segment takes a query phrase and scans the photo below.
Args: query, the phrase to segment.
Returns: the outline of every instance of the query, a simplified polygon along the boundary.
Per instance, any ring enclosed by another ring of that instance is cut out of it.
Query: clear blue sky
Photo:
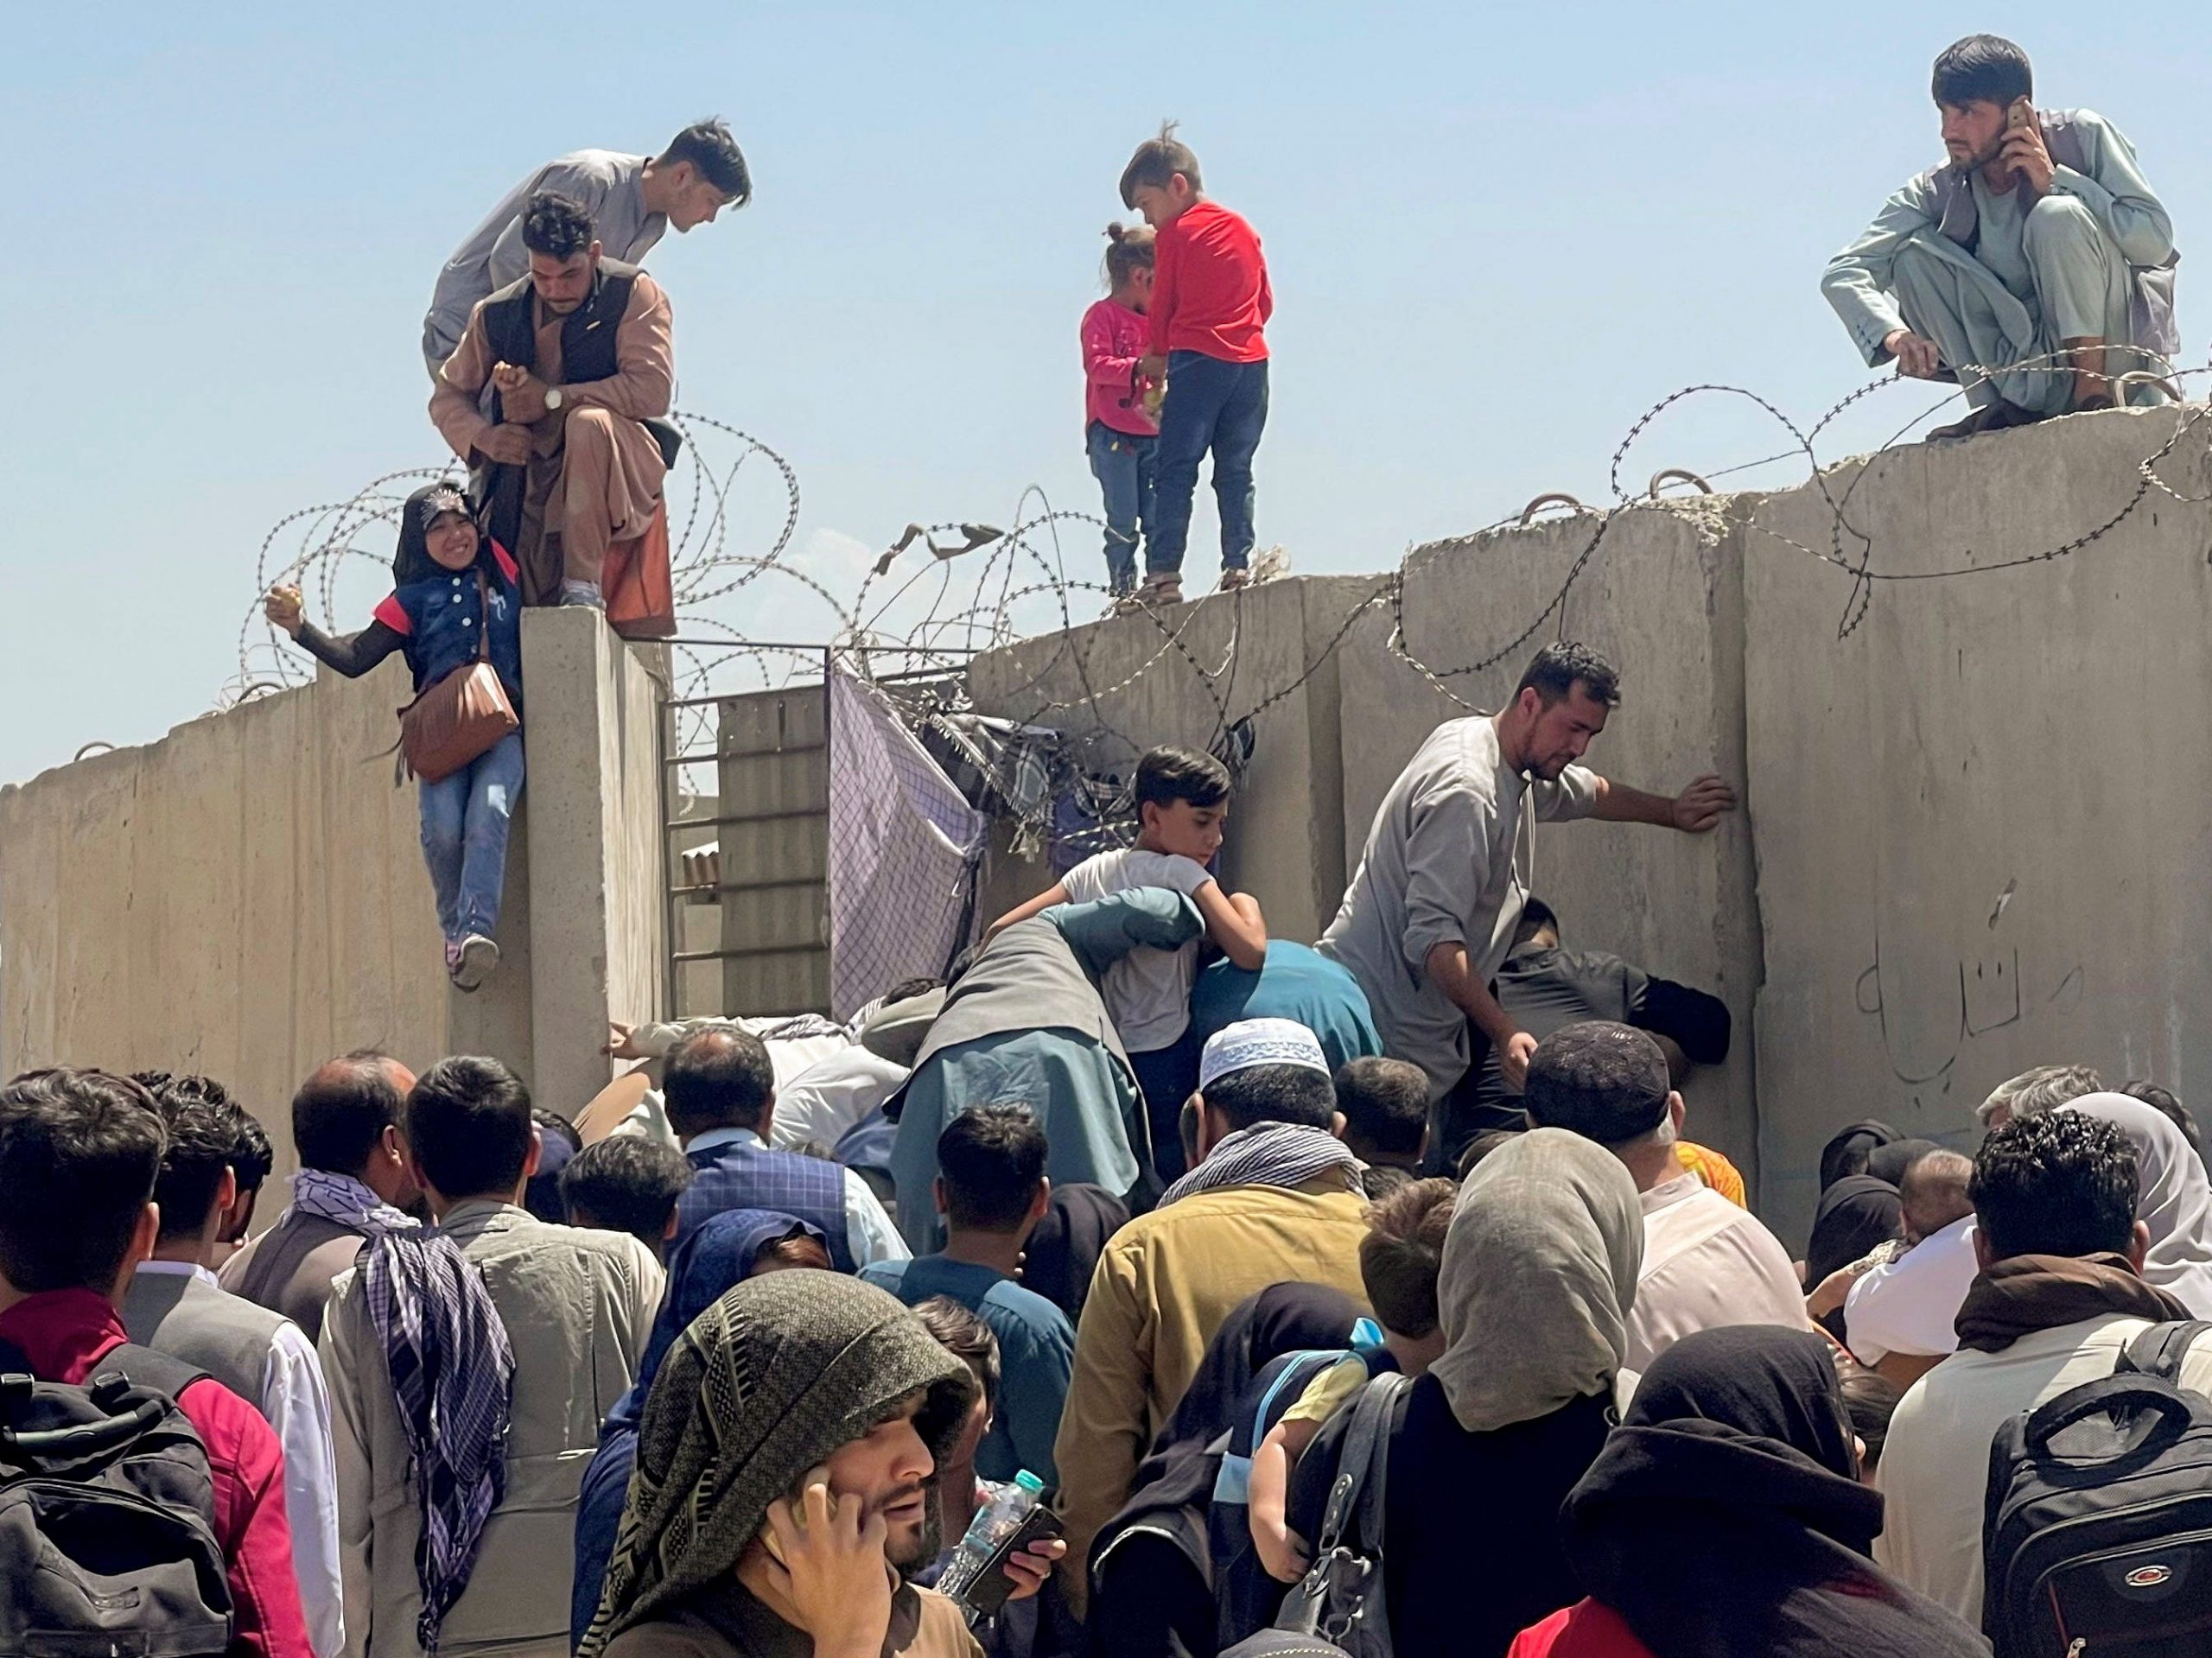
[[[438,461],[415,341],[436,266],[499,194],[537,162],[583,145],[650,151],[696,115],[726,115],[754,168],[756,203],[653,254],[676,309],[681,402],[757,433],[791,460],[804,491],[799,561],[842,589],[909,518],[1006,518],[1033,482],[1057,505],[1090,507],[1075,343],[1128,151],[1166,114],[1181,118],[1215,195],[1252,218],[1266,240],[1278,295],[1273,415],[1258,466],[1260,531],[1306,571],[1382,569],[1413,543],[1487,524],[1548,488],[1601,499],[1611,451],[1640,410],[1681,384],[1735,380],[1808,420],[1866,377],[1815,286],[1821,264],[1908,175],[1939,158],[1926,66],[1947,41],[1978,27],[2009,32],[2034,54],[2043,104],[2097,107],[2129,133],[2190,251],[2212,247],[2202,110],[2212,68],[2200,7],[2062,5],[1655,6],[738,6],[673,0],[622,9],[546,1],[518,6],[18,6],[0,60],[0,140],[12,156],[17,248],[5,284],[11,391],[0,419],[10,592],[0,632],[12,717],[0,723],[0,780],[22,779],[92,740],[143,741],[206,709],[232,671],[260,538],[288,511],[346,497],[381,472]],[[1772,451],[1778,433],[1710,399],[1669,416],[1628,468],[1720,466]],[[1834,454],[1878,441],[1926,399],[1898,392],[1838,432]],[[763,616],[747,601],[724,614],[760,631],[826,632],[820,607],[784,598]],[[739,514],[757,544],[780,518],[765,492]],[[344,589],[356,626],[378,593],[366,571]],[[2190,264],[2183,276],[2184,336],[2202,308]],[[1086,533],[1071,544],[1082,574],[1096,560]]]

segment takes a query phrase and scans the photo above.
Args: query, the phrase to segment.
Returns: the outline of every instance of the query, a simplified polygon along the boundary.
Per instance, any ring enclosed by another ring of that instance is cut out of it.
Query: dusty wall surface
[[[291,1167],[288,1102],[301,1077],[322,1058],[373,1045],[418,1067],[457,1047],[495,1053],[528,1070],[527,901],[512,902],[504,933],[524,968],[467,1000],[452,994],[443,979],[437,926],[421,854],[415,790],[392,786],[393,710],[408,699],[404,666],[393,661],[358,683],[334,677],[178,727],[159,743],[103,754],[0,791],[0,1074],[53,1063],[204,1071],[227,1082],[270,1131],[283,1174]],[[527,870],[511,870],[510,895],[526,891]]]
[[[1093,771],[1126,776],[1144,748],[1164,744],[1207,747],[1223,715],[1233,722],[1319,662],[1303,685],[1257,716],[1254,765],[1232,809],[1221,860],[1224,880],[1255,896],[1277,937],[1313,938],[1333,912],[1344,880],[1338,700],[1342,660],[1325,649],[1350,613],[1376,588],[1375,578],[1316,577],[1264,584],[1236,600],[1217,595],[1150,617],[1140,615],[1045,637],[977,657],[969,673],[977,712],[1067,730],[1079,740],[1081,761]],[[993,917],[1050,883],[1042,866],[996,857],[982,912]]]
[[[2038,1063],[2089,1062],[2111,1082],[2149,1077],[2201,1106],[2212,1079],[2212,972],[2202,945],[2212,923],[2205,804],[2212,796],[2212,744],[2200,711],[2212,702],[2212,655],[2204,649],[2212,511],[2154,492],[2116,530],[2080,553],[2009,571],[1942,580],[1877,582],[1863,625],[1840,642],[1852,578],[1774,536],[1828,550],[1830,516],[1817,494],[1803,490],[1758,501],[1745,513],[1749,753],[1768,973],[1757,1017],[1768,1200],[1785,1219],[1809,1213],[1820,1145],[1836,1125],[1871,1115],[1910,1132],[1978,1143],[1971,1112],[1994,1083]],[[2138,465],[2174,432],[2173,415],[2145,410],[2068,420],[1950,448],[1912,447],[1830,475],[1855,527],[1873,539],[1877,569],[1910,575],[1974,568],[2043,552],[2112,518],[2138,487]],[[2201,437],[2159,469],[2183,494],[2207,492]]]
[[[448,1052],[487,1053],[513,1066],[549,1108],[575,1111],[607,1081],[604,1020],[657,1017],[664,979],[653,684],[640,657],[585,611],[531,611],[524,618],[527,780],[510,842],[498,973],[474,996],[450,990],[421,849],[416,787],[392,785],[393,711],[409,698],[404,666],[395,658],[358,683],[325,672],[313,683],[179,727],[159,742],[61,767],[0,793],[0,1075],[54,1062],[203,1071],[228,1083],[270,1130],[283,1178],[292,1169],[288,1102],[299,1082],[321,1060],[360,1046],[385,1050],[418,1070]]]
[[[648,670],[646,655],[613,635],[595,611],[571,608],[526,611],[523,639],[527,704],[529,886],[535,896],[528,983],[532,1014],[532,1088],[538,1104],[571,1116],[611,1081],[616,1064],[601,1053],[610,1018],[634,1021],[662,1017],[665,1011],[665,918],[658,736],[659,686]]]
[[[1380,607],[1362,619],[1349,638],[1341,677],[1346,871],[1355,871],[1378,804],[1413,753],[1438,722],[1502,707],[1540,644],[1561,633],[1594,646],[1622,670],[1624,701],[1586,758],[1602,776],[1671,795],[1704,772],[1743,783],[1742,571],[1725,518],[1710,501],[1618,514],[1573,587],[1566,611],[1524,643],[1515,639],[1552,601],[1599,525],[1586,515],[1421,548],[1408,562],[1402,608],[1407,649],[1450,687],[1449,696],[1390,651],[1391,610]],[[1761,971],[1749,827],[1739,815],[1710,836],[1688,836],[1642,825],[1584,823],[1533,825],[1533,892],[1554,906],[1571,948],[1606,951],[1722,997],[1736,1020],[1737,1039],[1728,1064],[1695,1073],[1688,1089],[1690,1137],[1722,1151],[1756,1178],[1756,1081],[1750,1021]],[[1477,674],[1448,674],[1495,656],[1497,664]]]

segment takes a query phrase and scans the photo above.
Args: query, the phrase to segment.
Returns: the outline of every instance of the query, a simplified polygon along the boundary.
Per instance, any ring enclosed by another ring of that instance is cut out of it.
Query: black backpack
[[[1312,1566],[1301,1583],[1290,1588],[1275,1625],[1236,1643],[1222,1658],[1392,1658],[1393,1649],[1387,1606],[1384,1545],[1389,1453],[1396,1404],[1412,1381],[1402,1374],[1388,1372],[1373,1377],[1346,1409],[1351,1413]]]
[[[2183,1355],[2212,1323],[2177,1322],[2152,1326],[2126,1349],[2112,1375],[2074,1388],[2000,1426],[1993,1442],[1984,1521],[1984,1629],[1999,1658],[2066,1658],[2070,1655],[2124,1654],[2128,1658],[2171,1658],[2212,1652],[2212,1402],[2178,1384]]]
[[[204,1445],[175,1397],[203,1374],[172,1357],[127,1344],[112,1350],[85,1387],[35,1381],[20,1351],[0,1343],[0,1654],[64,1658],[220,1658],[230,1643],[232,1604],[213,1523],[213,1483]]]

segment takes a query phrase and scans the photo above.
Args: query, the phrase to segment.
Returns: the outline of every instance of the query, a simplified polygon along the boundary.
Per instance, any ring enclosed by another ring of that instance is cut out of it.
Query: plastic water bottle
[[[1045,1488],[1038,1477],[1026,1470],[1017,1472],[1014,1484],[976,1513],[937,1585],[938,1591],[956,1600],[979,1579],[1000,1546],[1014,1534],[1039,1500]]]

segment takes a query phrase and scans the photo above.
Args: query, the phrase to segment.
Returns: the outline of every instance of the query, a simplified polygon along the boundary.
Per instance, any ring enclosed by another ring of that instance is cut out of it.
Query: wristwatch
[[[549,411],[557,410],[563,406],[563,396],[562,388],[556,386],[547,388],[543,398],[544,408]]]

